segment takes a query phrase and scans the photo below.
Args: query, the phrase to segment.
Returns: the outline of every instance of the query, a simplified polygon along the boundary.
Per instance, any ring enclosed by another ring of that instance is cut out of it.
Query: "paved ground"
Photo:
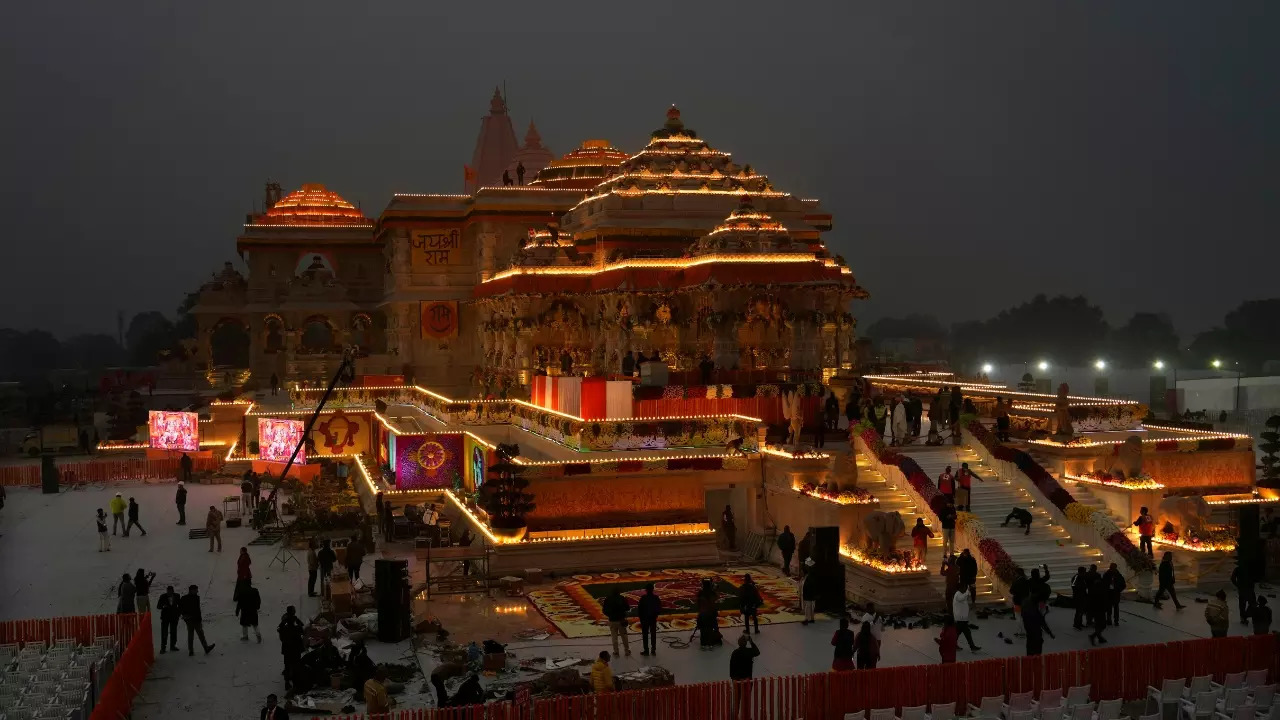
[[[283,693],[279,646],[273,630],[286,605],[295,604],[304,618],[318,610],[317,600],[305,597],[305,564],[270,567],[275,547],[251,547],[255,583],[262,591],[264,644],[241,643],[231,598],[238,550],[254,536],[249,528],[223,530],[224,552],[208,553],[206,540],[187,540],[187,529],[202,526],[206,508],[232,492],[231,486],[192,486],[189,499],[189,526],[176,527],[172,484],[141,484],[120,488],[139,500],[148,536],[114,537],[111,553],[98,553],[93,518],[95,507],[105,507],[114,489],[72,491],[46,496],[34,490],[10,489],[6,508],[0,511],[0,560],[7,582],[0,591],[0,619],[109,613],[115,610],[115,587],[122,573],[144,568],[158,572],[154,597],[166,586],[199,585],[204,601],[207,636],[218,646],[210,656],[159,655],[136,714],[141,719],[172,717],[176,711],[198,718],[224,718],[256,711],[267,692]],[[521,630],[547,627],[539,614],[520,598],[470,596],[433,599],[427,609],[442,620],[456,641],[494,639],[508,642]],[[756,665],[757,675],[780,675],[821,671],[829,668],[834,620],[807,627],[796,624],[768,627],[756,638],[763,652]],[[1178,614],[1169,603],[1160,612],[1145,604],[1126,603],[1121,627],[1108,632],[1113,643],[1130,644],[1208,636],[1202,607],[1185,597],[1189,607]],[[657,658],[641,658],[636,644],[633,657],[617,660],[616,671],[635,669],[643,663],[659,663],[673,672],[680,684],[726,679],[730,646],[710,652],[664,647]],[[936,663],[935,629],[890,629],[885,632],[882,665]],[[608,637],[572,640],[554,636],[545,640],[512,643],[518,657],[591,657],[608,647]],[[1022,643],[1005,644],[996,634],[1015,627],[1008,617],[978,622],[976,637],[983,649],[978,658],[1021,654]],[[1046,641],[1045,652],[1088,648],[1086,634],[1070,629],[1070,611],[1054,609],[1048,619],[1059,639]],[[390,646],[372,642],[369,649],[375,661],[402,661],[408,652],[406,644]],[[428,672],[435,662],[431,651],[417,653],[419,662]],[[687,639],[686,633],[668,633],[659,642]],[[375,555],[366,559],[366,575],[371,575]],[[1233,622],[1232,634],[1246,632],[1245,627]]]

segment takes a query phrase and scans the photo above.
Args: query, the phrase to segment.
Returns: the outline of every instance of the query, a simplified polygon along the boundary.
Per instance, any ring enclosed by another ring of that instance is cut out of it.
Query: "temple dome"
[[[578,148],[550,162],[530,184],[541,187],[563,189],[591,189],[603,180],[617,173],[620,166],[630,157],[627,153],[614,147],[606,140],[585,140]]]
[[[309,183],[283,197],[264,213],[256,218],[255,224],[271,225],[371,225],[372,221],[363,215],[361,211],[335,192],[328,190],[323,184]]]
[[[766,213],[756,210],[749,195],[743,195],[738,207],[721,223],[709,233],[698,240],[689,250],[694,256],[715,253],[730,253],[734,254],[803,252],[808,250],[803,243],[794,243],[786,227]]]

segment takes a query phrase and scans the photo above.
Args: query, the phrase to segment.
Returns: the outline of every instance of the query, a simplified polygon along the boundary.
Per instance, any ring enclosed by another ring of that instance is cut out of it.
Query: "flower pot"
[[[512,528],[491,527],[490,532],[502,542],[518,542],[524,539],[527,534],[527,526]]]

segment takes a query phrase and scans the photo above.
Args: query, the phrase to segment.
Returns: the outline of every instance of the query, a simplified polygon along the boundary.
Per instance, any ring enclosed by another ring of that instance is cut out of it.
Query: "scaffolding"
[[[473,544],[464,546],[458,545],[434,547],[429,542],[425,550],[425,596],[429,600],[433,591],[437,594],[460,594],[483,593],[489,596],[491,589],[489,578],[489,556],[492,552],[490,544],[481,538]],[[469,572],[464,575],[464,568],[470,563]]]

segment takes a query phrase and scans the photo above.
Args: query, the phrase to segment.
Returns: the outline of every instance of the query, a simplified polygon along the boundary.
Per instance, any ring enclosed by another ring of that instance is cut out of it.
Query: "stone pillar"
[[[793,322],[791,344],[792,351],[790,368],[796,370],[809,371],[819,367],[818,342],[818,336],[815,326],[809,319],[797,317]]]

